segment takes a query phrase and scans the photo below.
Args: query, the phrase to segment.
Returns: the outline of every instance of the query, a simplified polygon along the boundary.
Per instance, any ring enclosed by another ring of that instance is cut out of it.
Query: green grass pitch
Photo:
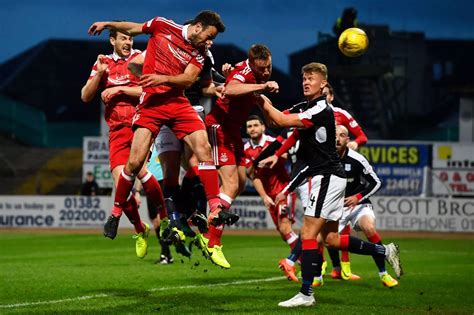
[[[398,287],[389,289],[382,286],[371,257],[351,255],[353,273],[361,275],[362,281],[349,282],[325,278],[325,286],[315,289],[316,306],[309,308],[283,309],[276,304],[291,297],[299,291],[299,285],[285,280],[277,266],[278,259],[287,256],[288,248],[277,236],[224,236],[224,252],[233,267],[229,270],[221,270],[203,258],[195,247],[191,261],[174,254],[175,263],[171,265],[154,265],[159,253],[156,238],[151,236],[148,256],[142,260],[135,258],[134,241],[124,232],[113,241],[104,238],[100,235],[89,235],[30,233],[2,233],[0,235],[0,314],[18,314],[48,313],[67,314],[73,313],[104,314],[130,313],[149,314],[213,314],[410,314],[472,314],[474,310],[474,248],[472,240],[443,240],[404,238],[395,240],[386,237],[385,242],[397,240],[401,247],[402,261],[406,273],[402,278]]]

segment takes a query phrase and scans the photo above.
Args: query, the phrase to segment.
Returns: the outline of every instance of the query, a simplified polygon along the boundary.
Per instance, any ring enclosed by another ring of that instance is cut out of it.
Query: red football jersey
[[[342,125],[346,127],[351,134],[355,137],[354,141],[358,143],[359,146],[364,144],[368,141],[367,137],[360,126],[357,122],[351,115],[351,114],[344,110],[338,107],[331,106],[333,110],[336,123],[336,125]]]
[[[185,68],[191,63],[202,70],[204,63],[204,58],[198,50],[193,47],[187,37],[188,25],[183,26],[162,17],[157,17],[144,24],[142,31],[147,34],[151,35],[147,45],[147,53],[145,57],[143,68],[143,74],[158,74],[174,76],[184,73]],[[144,92],[151,93],[163,93],[167,92],[173,95],[184,95],[184,89],[173,87],[166,85],[161,85],[157,86],[144,88]]]
[[[215,124],[219,124],[228,127],[235,128],[236,132],[240,132],[240,126],[245,122],[251,111],[256,104],[256,99],[259,95],[257,92],[236,97],[229,97],[222,99],[218,99],[208,115],[206,117],[206,124],[209,126]],[[236,80],[242,83],[251,84],[257,83],[256,79],[248,63],[248,59],[237,64],[232,72],[230,73],[226,79],[226,86],[231,80]]]
[[[125,85],[126,86],[135,86],[138,84],[138,80],[127,68],[130,61],[142,52],[138,50],[133,50],[128,58],[122,58],[115,53],[106,56],[105,63],[107,63],[108,67],[106,71],[102,76],[100,86],[101,90],[112,87]],[[113,97],[105,105],[105,119],[111,130],[123,126],[131,126],[132,118],[135,113],[135,107],[138,103],[139,99],[134,97],[122,94]],[[90,80],[97,75],[97,61],[93,67],[89,79]]]
[[[260,179],[266,192],[270,196],[275,196],[285,188],[289,182],[289,176],[285,167],[285,159],[279,159],[276,165],[272,169],[268,168],[255,168],[255,176]],[[258,144],[254,144],[250,139],[245,145],[246,167],[250,168],[253,162],[268,145],[270,145],[276,139],[267,135],[263,135],[261,140]]]

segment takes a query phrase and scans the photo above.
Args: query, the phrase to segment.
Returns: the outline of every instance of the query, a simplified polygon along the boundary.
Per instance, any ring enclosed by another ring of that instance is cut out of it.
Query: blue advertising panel
[[[423,194],[426,180],[424,171],[425,167],[429,166],[429,158],[430,146],[423,144],[367,144],[357,150],[366,157],[382,181],[382,186],[377,194],[394,196],[398,195],[403,196],[417,196]]]

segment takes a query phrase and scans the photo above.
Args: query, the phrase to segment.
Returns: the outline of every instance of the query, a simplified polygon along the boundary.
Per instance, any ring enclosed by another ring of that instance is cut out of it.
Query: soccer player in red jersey
[[[212,159],[210,148],[204,123],[198,116],[184,95],[184,90],[192,85],[200,74],[204,61],[203,53],[206,47],[211,45],[217,34],[224,31],[225,27],[219,15],[211,11],[203,11],[197,15],[189,25],[183,26],[162,17],[156,17],[144,23],[122,22],[95,22],[89,29],[89,34],[98,35],[105,29],[112,29],[131,35],[146,34],[150,35],[143,67],[143,74],[140,78],[139,84],[144,88],[133,121],[134,134],[131,152],[127,163],[120,176],[114,203],[115,207],[123,208],[126,203],[132,187],[134,179],[144,163],[153,139],[159,132],[162,125],[167,125],[179,139],[183,139],[195,153],[199,161],[199,170],[210,208],[209,221],[214,224],[233,223],[238,217],[222,210],[219,194],[218,177],[215,165]]]
[[[111,55],[99,55],[88,80],[81,92],[81,97],[84,102],[90,102],[98,91],[102,90],[101,96],[105,107],[105,118],[109,126],[110,167],[116,188],[121,173],[127,161],[130,151],[133,134],[131,127],[136,106],[142,89],[138,84],[138,80],[127,68],[130,61],[139,56],[141,52],[133,49],[133,37],[123,33],[110,30],[109,40],[114,50]],[[124,204],[123,208],[114,208],[104,227],[104,236],[114,239],[116,235],[120,217],[123,210],[134,226],[137,233],[136,238],[136,246],[137,256],[143,258],[147,251],[147,242],[149,227],[141,221],[138,212],[138,204],[132,195]],[[157,181],[146,168],[138,171],[138,176],[154,204],[165,212],[161,189]]]
[[[262,119],[256,115],[252,115],[247,118],[246,127],[250,140],[245,145],[246,165],[248,169],[254,186],[261,197],[270,214],[275,225],[283,240],[291,247],[292,249],[299,238],[292,229],[292,225],[294,213],[294,194],[290,194],[288,199],[279,205],[275,204],[275,198],[279,192],[283,190],[289,183],[289,176],[285,167],[285,161],[281,159],[272,169],[266,168],[254,168],[253,162],[267,146],[271,144],[276,139],[265,134],[265,125]]]
[[[219,168],[219,175],[221,179],[221,192],[220,196],[225,209],[229,209],[233,201],[242,190],[246,181],[244,147],[240,132],[241,125],[245,123],[246,119],[250,112],[255,106],[260,93],[267,92],[274,93],[278,92],[278,83],[269,80],[272,69],[271,51],[265,45],[255,44],[249,49],[248,59],[237,64],[227,77],[225,85],[225,98],[217,100],[211,111],[206,117],[206,123],[212,148],[212,154],[214,161]],[[210,226],[207,234],[198,236],[199,245],[203,251],[204,255],[211,258],[212,262],[224,268],[231,268],[222,251],[221,238],[224,226],[222,225]]]

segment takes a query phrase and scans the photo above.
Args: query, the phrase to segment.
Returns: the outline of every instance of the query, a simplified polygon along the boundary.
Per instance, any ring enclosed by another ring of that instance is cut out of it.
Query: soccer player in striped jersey
[[[338,220],[342,217],[344,202],[344,193],[346,185],[346,177],[336,150],[336,127],[333,110],[328,104],[322,90],[327,82],[327,67],[323,64],[313,62],[302,67],[303,83],[303,91],[306,101],[297,104],[283,113],[273,107],[270,100],[263,96],[259,104],[268,121],[278,127],[298,127],[300,136],[300,145],[297,152],[296,168],[294,166],[291,183],[275,198],[277,203],[285,199],[290,191],[303,189],[308,192],[302,199],[305,211],[303,224],[301,232],[302,248],[301,262],[302,274],[302,285],[299,293],[290,299],[279,303],[281,307],[313,306],[315,301],[312,291],[312,286],[316,270],[322,264],[322,257],[318,249],[317,235],[321,232],[324,241],[328,246],[340,249],[345,249],[357,254],[374,256],[387,259],[394,269],[395,273],[400,277],[401,271],[398,247],[394,244],[382,245],[366,242],[348,235],[338,236]],[[310,189],[305,188],[309,185]]]
[[[343,217],[339,220],[339,231],[342,231],[346,226],[350,225],[357,231],[362,231],[370,242],[377,244],[382,245],[382,241],[378,233],[375,228],[375,215],[369,197],[376,193],[382,183],[365,157],[348,147],[348,143],[350,142],[349,133],[345,126],[339,125],[336,128],[336,148],[341,160],[347,179],[347,183],[345,193]],[[384,286],[391,287],[398,286],[398,281],[392,278],[387,272],[385,268],[385,261],[382,257],[372,256],[379,270],[379,276]],[[329,249],[337,255],[333,261],[339,262],[338,251]],[[348,262],[341,261],[341,265],[348,264]],[[344,267],[341,271],[344,272]]]

